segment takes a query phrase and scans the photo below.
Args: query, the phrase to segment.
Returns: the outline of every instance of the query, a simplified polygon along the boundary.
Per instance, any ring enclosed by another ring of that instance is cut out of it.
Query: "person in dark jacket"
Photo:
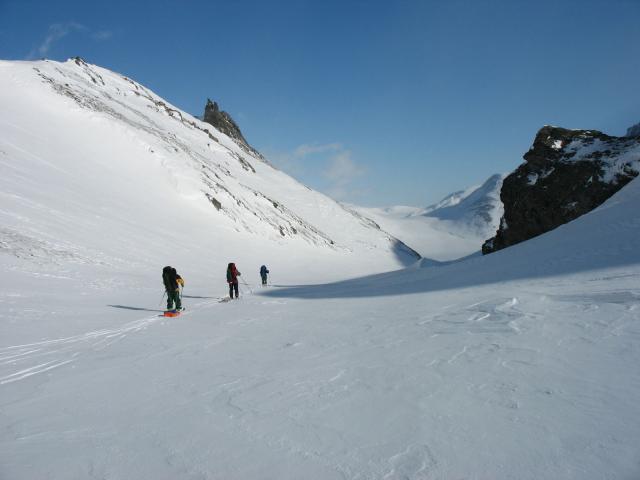
[[[163,267],[163,275],[162,273],[163,282],[167,295],[167,310],[173,310],[175,305],[175,310],[182,310],[180,291],[180,287],[184,285],[184,281],[180,275],[178,275],[176,269],[170,266]]]
[[[227,281],[229,285],[229,295],[232,300],[234,297],[234,290],[236,299],[240,298],[239,297],[238,288],[238,278],[236,278],[242,274],[236,269],[235,263],[229,263],[226,274]]]
[[[269,272],[268,268],[264,265],[262,265],[260,269],[260,274],[263,286],[267,285],[267,276],[269,273]]]

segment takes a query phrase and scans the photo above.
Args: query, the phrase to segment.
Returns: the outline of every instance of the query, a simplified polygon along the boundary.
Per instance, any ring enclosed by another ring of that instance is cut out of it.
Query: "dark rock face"
[[[218,104],[208,99],[204,110],[203,121],[212,125],[218,130],[231,138],[244,150],[248,153],[259,158],[263,158],[261,154],[247,143],[241,132],[239,127],[228,113],[220,110]]]
[[[526,240],[551,230],[580,216],[597,207],[640,173],[640,138],[612,137],[594,130],[570,130],[546,125],[537,133],[532,147],[524,156],[525,162],[504,180],[500,195],[504,208],[504,213],[495,236],[485,242],[481,249],[484,255]]]

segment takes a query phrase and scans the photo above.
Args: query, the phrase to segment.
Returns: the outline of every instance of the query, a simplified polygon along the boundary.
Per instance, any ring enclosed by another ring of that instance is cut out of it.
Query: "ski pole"
[[[248,284],[240,277],[243,284],[248,288],[250,293],[253,294],[252,290]]]
[[[166,296],[166,291],[164,291],[162,295],[161,299],[158,305],[161,305],[164,299],[165,294]]]

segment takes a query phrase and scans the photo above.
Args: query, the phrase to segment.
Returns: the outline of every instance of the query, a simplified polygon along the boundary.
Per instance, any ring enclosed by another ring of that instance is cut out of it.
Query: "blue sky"
[[[333,1],[163,0],[152,1],[0,0],[0,58],[21,60],[45,57],[61,61],[78,54],[88,61],[130,76],[189,113],[201,114],[208,96],[217,101],[239,124],[248,141],[281,168],[308,185],[344,201],[370,206],[431,204],[450,192],[481,182],[494,173],[511,171],[520,164],[538,129],[546,124],[599,130],[621,136],[629,125],[640,122],[640,0]]]

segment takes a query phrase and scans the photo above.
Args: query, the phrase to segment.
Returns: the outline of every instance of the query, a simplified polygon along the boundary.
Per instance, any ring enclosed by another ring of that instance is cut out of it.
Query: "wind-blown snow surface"
[[[160,201],[161,195],[140,191],[140,200],[127,193],[119,210],[96,189],[93,197],[49,166],[54,195],[39,197],[34,157],[26,152],[10,177],[22,188],[3,183],[2,219],[15,229],[3,239],[0,261],[3,283],[0,317],[0,478],[15,479],[296,479],[301,478],[348,479],[634,479],[640,477],[640,307],[640,180],[634,180],[598,209],[545,235],[490,255],[434,268],[418,264],[404,270],[327,285],[293,287],[325,278],[354,276],[349,267],[336,271],[334,259],[351,258],[320,245],[308,246],[317,263],[307,269],[288,269],[285,262],[268,262],[275,286],[257,288],[260,251],[279,258],[266,239],[251,242],[238,233],[238,246],[253,245],[253,252],[244,252],[242,298],[236,302],[217,303],[224,284],[224,255],[234,250],[227,244],[200,246],[201,231],[154,226],[154,220],[173,222],[186,203],[173,207],[165,201],[166,218],[143,202]],[[159,268],[151,269],[169,237],[175,250],[166,254],[188,281],[183,296],[188,309],[181,317],[166,319],[160,315]],[[18,130],[33,137],[33,145],[56,145],[57,139],[39,140],[39,130]],[[68,233],[80,218],[85,228]],[[356,255],[371,262],[365,247]],[[36,127],[46,127],[46,120],[32,119]],[[188,213],[186,222],[191,229],[196,223]],[[29,227],[21,238],[16,226]]]
[[[384,229],[417,251],[424,257],[440,261],[447,261],[457,259],[479,251],[485,240],[495,235],[504,209],[500,197],[500,191],[504,175],[496,174],[487,179],[483,184],[450,194],[438,203],[425,208],[402,206],[382,208],[351,207],[374,221]]]
[[[137,278],[121,278],[124,287],[94,291],[87,276],[85,285],[69,280],[70,289],[41,291],[33,272],[16,272],[3,292],[0,455],[2,479],[132,478],[183,479],[210,478],[404,478],[633,479],[640,475],[640,338],[640,213],[640,183],[635,180],[600,208],[552,232],[494,254],[436,268],[414,268],[343,283],[313,287],[263,289],[266,295],[248,294],[238,302],[218,303],[204,283],[189,286],[188,311],[175,320],[158,317],[156,292],[137,284]]]

